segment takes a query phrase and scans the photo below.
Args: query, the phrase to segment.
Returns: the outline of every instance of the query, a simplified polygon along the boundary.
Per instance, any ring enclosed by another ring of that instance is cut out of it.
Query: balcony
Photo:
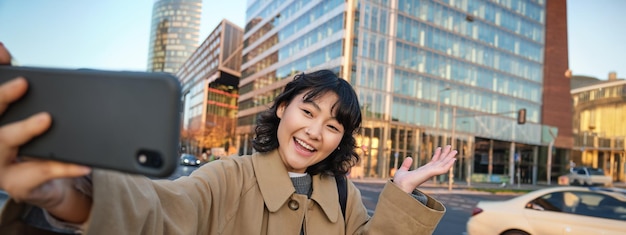
[[[602,136],[597,133],[589,132],[582,132],[584,133],[574,134],[574,149],[579,150],[595,150],[612,151],[623,151],[626,149],[625,136],[615,137],[606,137]]]

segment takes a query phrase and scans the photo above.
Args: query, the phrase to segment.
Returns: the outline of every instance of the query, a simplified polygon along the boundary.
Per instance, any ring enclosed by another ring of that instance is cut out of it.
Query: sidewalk
[[[499,189],[522,190],[535,190],[544,188],[561,186],[557,182],[553,182],[549,185],[547,185],[547,182],[540,182],[534,185],[532,184],[509,184],[481,182],[472,182],[468,185],[467,181],[455,181],[452,185],[452,189],[456,191],[460,190],[475,189]],[[431,179],[420,186],[420,188],[431,189],[443,189],[447,190],[449,186],[447,181],[434,183]],[[355,182],[382,183],[386,183],[388,179],[371,178],[355,179],[349,179]],[[626,182],[614,182],[612,187],[626,188]]]
[[[613,183],[614,187],[623,188],[625,188],[626,190],[626,182],[615,182]]]

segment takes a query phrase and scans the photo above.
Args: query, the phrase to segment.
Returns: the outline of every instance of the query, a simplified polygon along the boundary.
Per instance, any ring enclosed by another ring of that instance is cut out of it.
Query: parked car
[[[603,170],[599,168],[583,167],[574,167],[570,169],[570,173],[566,175],[570,185],[582,185],[584,186],[591,185],[612,186],[613,181],[611,177],[605,174]]]
[[[195,156],[191,154],[187,154],[185,153],[180,156],[180,163],[181,165],[192,166],[197,166],[201,165],[202,161],[200,160]]]
[[[573,235],[602,234],[608,235],[613,234],[624,234],[626,226],[626,195],[623,190],[615,190],[611,188],[593,187],[559,186],[536,190],[504,201],[480,201],[472,211],[472,215],[467,223],[467,235],[518,235],[541,234],[569,234]]]

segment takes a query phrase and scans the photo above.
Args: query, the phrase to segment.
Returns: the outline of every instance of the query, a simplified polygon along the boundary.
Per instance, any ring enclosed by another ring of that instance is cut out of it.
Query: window
[[[547,194],[529,202],[525,208],[534,210],[545,211],[560,212],[586,216],[610,219],[622,220],[626,221],[626,202],[607,194],[597,192],[575,191],[564,191]]]

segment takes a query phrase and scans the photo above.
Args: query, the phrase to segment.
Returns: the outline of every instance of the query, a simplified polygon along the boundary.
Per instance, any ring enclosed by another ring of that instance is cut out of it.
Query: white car
[[[570,185],[593,185],[612,186],[613,181],[611,177],[605,174],[603,170],[599,168],[583,167],[575,167],[570,169],[570,173],[567,176]]]
[[[598,234],[611,235],[626,235],[626,193],[619,189],[593,187],[558,186],[536,190],[504,201],[480,201],[472,211],[472,215],[467,223],[467,235],[504,235],[557,234],[580,235]]]

